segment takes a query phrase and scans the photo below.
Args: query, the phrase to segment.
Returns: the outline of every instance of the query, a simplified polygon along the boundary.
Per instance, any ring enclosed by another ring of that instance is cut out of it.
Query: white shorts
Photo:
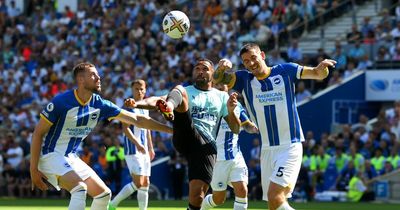
[[[234,160],[229,160],[217,161],[214,166],[212,179],[211,184],[212,190],[215,191],[224,191],[227,189],[227,185],[231,186],[231,182],[237,182],[241,181],[247,183],[248,183],[248,170],[245,161],[242,156],[237,156]]]
[[[143,176],[150,176],[151,174],[151,163],[150,158],[148,153],[144,154],[140,154],[130,155],[126,155],[125,158],[130,174],[138,175]]]
[[[41,156],[39,160],[38,168],[48,179],[46,180],[58,190],[60,190],[58,183],[58,177],[62,176],[71,170],[75,171],[82,180],[85,180],[92,176],[96,174],[92,169],[75,154],[70,154],[67,157],[56,152],[52,152],[45,155]]]
[[[282,186],[283,187],[290,187],[290,191],[286,197],[290,198],[296,183],[299,173],[301,166],[303,149],[301,143],[296,143],[275,148],[269,148],[261,151],[261,157],[260,161],[261,167],[262,184],[263,194],[263,200],[269,201],[267,195],[269,187],[270,182],[273,182]]]

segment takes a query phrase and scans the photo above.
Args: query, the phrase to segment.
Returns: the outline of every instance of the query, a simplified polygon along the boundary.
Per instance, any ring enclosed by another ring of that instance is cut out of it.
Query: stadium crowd
[[[122,107],[124,99],[131,96],[129,85],[134,79],[144,79],[148,85],[147,95],[165,95],[172,86],[188,81],[194,62],[198,57],[206,57],[216,61],[224,57],[229,58],[237,68],[241,65],[236,50],[245,42],[265,43],[271,50],[267,56],[268,66],[288,61],[292,61],[313,66],[326,57],[338,60],[337,70],[327,80],[316,84],[298,83],[297,101],[308,98],[311,94],[341,81],[356,71],[368,69],[373,63],[366,53],[358,47],[360,43],[370,44],[380,41],[385,41],[373,60],[398,60],[400,50],[400,23],[400,5],[393,16],[387,11],[382,11],[382,20],[378,26],[369,25],[367,17],[360,30],[354,25],[347,38],[351,50],[346,54],[339,40],[334,49],[321,49],[313,55],[303,55],[294,38],[284,54],[279,49],[283,38],[293,30],[301,28],[300,34],[306,33],[316,16],[347,1],[339,0],[245,0],[175,1],[149,0],[145,1],[89,0],[84,4],[80,4],[76,13],[66,6],[57,13],[55,1],[30,0],[25,11],[18,10],[12,0],[10,5],[6,5],[4,0],[0,0],[0,96],[1,100],[0,121],[0,196],[32,196],[29,172],[30,139],[42,108],[55,95],[73,86],[71,71],[73,65],[81,61],[89,61],[95,64],[102,78],[103,96]],[[393,109],[378,115],[378,122],[372,127],[366,124],[365,116],[360,116],[360,122],[355,125],[344,125],[340,134],[324,134],[320,137],[314,137],[311,131],[307,131],[303,169],[299,178],[298,191],[311,199],[314,192],[323,189],[344,189],[355,170],[365,170],[369,179],[399,167],[400,104],[396,103]],[[94,168],[97,173],[111,185],[110,175],[123,168],[124,164],[120,157],[111,158],[107,150],[120,148],[123,139],[120,123],[103,122],[112,126],[99,126],[84,142],[80,152],[83,160]],[[190,16],[191,26],[189,33],[180,41],[171,40],[162,31],[161,23],[163,16],[172,8],[178,8]],[[249,161],[249,192],[255,200],[260,194],[259,143],[255,138]],[[169,135],[153,132],[153,140],[157,158],[171,155],[175,159]],[[335,185],[328,186],[323,177],[329,171],[336,171]],[[45,196],[45,193],[34,192],[36,196]],[[156,114],[159,120],[164,120]]]

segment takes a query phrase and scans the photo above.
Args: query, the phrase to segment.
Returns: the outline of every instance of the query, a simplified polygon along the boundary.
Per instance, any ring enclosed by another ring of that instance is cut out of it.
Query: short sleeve
[[[242,92],[242,91],[244,87],[245,82],[249,75],[249,72],[245,70],[235,71],[235,79],[234,77],[235,82],[234,83],[232,89],[236,90],[238,92]]]
[[[243,124],[248,121],[249,121],[249,118],[246,111],[240,103],[238,103],[237,107],[239,111],[239,117],[241,124]]]
[[[102,119],[106,119],[111,120],[119,115],[121,111],[121,108],[120,108],[116,105],[110,101],[108,100],[102,99],[100,96],[99,99],[101,104],[100,108],[101,110],[101,114],[100,114]]]
[[[281,67],[282,74],[286,74],[289,75],[292,80],[295,81],[301,78],[301,75],[303,70],[303,66],[299,65],[295,63],[284,63],[286,64],[282,64],[278,65]]]
[[[52,101],[46,105],[46,106],[42,111],[40,115],[42,119],[43,119],[49,123],[52,124],[56,123],[60,117],[63,112],[64,114],[64,108],[62,100],[62,98],[59,94],[59,96],[54,97]]]

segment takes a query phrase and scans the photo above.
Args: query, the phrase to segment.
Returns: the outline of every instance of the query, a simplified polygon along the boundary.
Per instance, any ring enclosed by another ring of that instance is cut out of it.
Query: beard
[[[85,86],[85,89],[94,93],[99,94],[101,91],[101,86],[96,86],[98,85],[94,86],[91,87],[89,86]]]

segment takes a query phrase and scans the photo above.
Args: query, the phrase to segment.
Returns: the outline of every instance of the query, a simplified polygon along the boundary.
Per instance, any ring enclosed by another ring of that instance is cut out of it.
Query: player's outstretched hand
[[[156,103],[156,106],[163,116],[167,121],[173,121],[174,119],[173,109],[172,105],[168,103],[164,100],[162,99],[158,99]]]
[[[337,62],[335,60],[329,59],[323,59],[325,60],[321,61],[317,67],[317,69],[322,70],[326,68],[327,67],[335,67],[335,66]]]
[[[47,185],[43,180],[47,180],[47,177],[41,172],[37,169],[30,169],[31,180],[32,182],[31,191],[32,189],[33,191],[35,186],[39,188],[39,189],[43,191],[48,190],[48,186]]]
[[[218,64],[218,69],[224,71],[231,69],[232,67],[233,66],[231,61],[225,58],[223,59],[221,59]]]
[[[125,99],[124,102],[124,106],[128,108],[136,108],[136,101],[132,98],[127,98],[129,99]]]
[[[237,100],[238,93],[234,92],[229,96],[229,98],[227,103],[228,111],[229,112],[233,112],[238,103],[238,98]]]

